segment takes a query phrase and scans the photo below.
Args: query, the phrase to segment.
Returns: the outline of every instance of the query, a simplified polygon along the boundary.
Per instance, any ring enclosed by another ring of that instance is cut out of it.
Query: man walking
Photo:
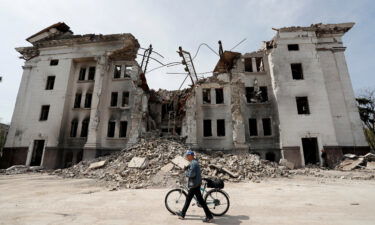
[[[191,163],[190,164],[186,173],[186,177],[188,177],[188,187],[189,189],[185,204],[181,212],[179,212],[175,213],[179,216],[179,219],[184,219],[186,212],[187,211],[193,197],[195,195],[198,202],[202,207],[203,208],[206,215],[206,218],[202,221],[208,223],[213,222],[213,216],[209,210],[201,194],[200,187],[202,183],[201,172],[200,167],[198,162],[195,158],[195,155],[193,151],[189,150],[188,150],[185,155],[187,160]]]

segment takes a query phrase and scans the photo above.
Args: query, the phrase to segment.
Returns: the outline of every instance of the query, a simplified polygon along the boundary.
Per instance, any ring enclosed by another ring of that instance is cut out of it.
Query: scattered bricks
[[[106,162],[106,160],[102,160],[104,161],[94,162],[96,163],[91,163],[88,169],[90,170],[91,169],[96,169],[100,168],[104,166]]]
[[[160,170],[166,173],[172,170],[174,166],[172,163],[168,163],[167,165],[163,166]]]
[[[181,156],[176,156],[172,161],[172,163],[179,167],[179,168],[183,169],[189,165],[189,162]]]
[[[144,169],[146,166],[147,168],[148,162],[147,158],[135,157],[134,156],[130,162],[129,161],[128,167],[131,168],[137,168]]]

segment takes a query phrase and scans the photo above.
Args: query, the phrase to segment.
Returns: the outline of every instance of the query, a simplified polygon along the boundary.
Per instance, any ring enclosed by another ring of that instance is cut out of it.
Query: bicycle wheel
[[[187,196],[186,192],[182,189],[178,188],[179,189],[174,189],[168,192],[165,198],[165,205],[168,211],[174,214],[178,211],[182,210],[183,207],[186,200],[186,196]]]
[[[214,216],[221,216],[225,214],[228,211],[230,204],[228,196],[222,191],[219,189],[213,189],[209,191],[208,191],[204,199],[209,209]]]

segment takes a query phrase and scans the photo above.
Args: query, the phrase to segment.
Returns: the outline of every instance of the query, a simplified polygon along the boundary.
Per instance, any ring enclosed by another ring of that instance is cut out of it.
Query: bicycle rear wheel
[[[228,211],[230,204],[228,196],[224,192],[219,189],[213,189],[209,191],[208,191],[204,199],[209,209],[214,216],[221,216],[225,214]]]
[[[165,198],[165,205],[168,211],[174,214],[178,211],[181,211],[183,207],[186,200],[187,195],[185,191],[183,189],[179,188],[178,189],[174,189],[168,192]]]

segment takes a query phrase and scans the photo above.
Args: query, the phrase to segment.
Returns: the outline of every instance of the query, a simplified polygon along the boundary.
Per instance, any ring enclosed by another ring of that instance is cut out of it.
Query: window
[[[114,78],[116,78],[116,79],[121,77],[121,65],[115,65],[114,72]]]
[[[302,64],[300,63],[293,63],[295,64],[291,64],[291,66],[292,76],[294,80],[298,80],[303,79],[303,75]]]
[[[114,121],[109,121],[108,124],[107,137],[114,137],[115,133],[115,128],[116,122]]]
[[[127,121],[121,121],[120,124],[120,132],[119,137],[126,137],[127,131]]]
[[[268,101],[268,93],[267,88],[266,86],[260,86],[257,92],[254,87],[246,87],[245,92],[246,90],[246,98],[248,103],[263,103]]]
[[[204,104],[210,104],[211,102],[211,96],[210,89],[202,89],[203,103]]]
[[[253,98],[254,100],[254,87],[246,87],[246,98],[248,103],[250,103],[254,101]]]
[[[87,137],[88,133],[89,119],[90,118],[87,118],[82,121],[81,134],[80,136],[83,137]]]
[[[128,106],[129,104],[129,92],[123,92],[122,95],[122,102],[121,106],[124,107]]]
[[[80,108],[81,101],[82,95],[83,94],[77,93],[75,97],[74,106],[74,108]]]
[[[271,120],[270,118],[263,118],[262,120],[263,128],[263,132],[264,136],[270,136],[272,135]]]
[[[245,71],[248,72],[253,72],[252,62],[252,58],[245,58],[244,63],[245,61],[244,65],[245,63]]]
[[[81,81],[85,80],[86,68],[81,68],[79,74],[79,80]]]
[[[58,65],[59,60],[55,59],[51,59],[53,60],[50,60],[50,66],[54,66]]]
[[[221,119],[217,120],[217,136],[225,136],[225,121],[224,119]]]
[[[86,93],[85,99],[85,103],[84,107],[86,108],[90,108],[91,106],[92,98],[92,94],[90,93]]]
[[[216,104],[223,104],[224,102],[223,88],[217,88],[215,89],[216,97]]]
[[[211,120],[204,120],[203,123],[204,137],[207,137],[212,136],[212,133]]]
[[[54,86],[55,78],[55,76],[48,76],[47,79],[46,90],[53,90]]]
[[[125,70],[124,75],[125,78],[130,78],[131,76],[131,75],[133,68],[132,66],[125,66]]]
[[[288,44],[288,50],[291,51],[298,51],[299,49],[299,45],[297,44]]]
[[[298,114],[310,114],[309,106],[308,102],[308,98],[306,97],[296,97],[297,108]]]
[[[249,121],[249,126],[250,136],[258,136],[257,121],[255,118],[250,118]]]
[[[96,67],[89,67],[88,78],[88,80],[94,80],[95,79],[95,75]]]
[[[41,108],[40,121],[46,121],[48,118],[49,111],[50,107],[50,105],[43,105]]]
[[[260,96],[261,97],[260,100],[262,102],[267,102],[268,100],[268,96],[267,87],[265,86],[261,86],[260,89],[260,93],[261,91]]]
[[[256,60],[256,64],[257,72],[262,72],[264,71],[263,58],[261,57],[256,57],[255,60]]]
[[[111,99],[110,106],[113,107],[117,107],[118,97],[118,93],[116,92],[112,92],[111,95]]]
[[[71,124],[70,137],[76,137],[77,133],[78,126],[78,122],[75,118],[74,120],[72,120]]]

